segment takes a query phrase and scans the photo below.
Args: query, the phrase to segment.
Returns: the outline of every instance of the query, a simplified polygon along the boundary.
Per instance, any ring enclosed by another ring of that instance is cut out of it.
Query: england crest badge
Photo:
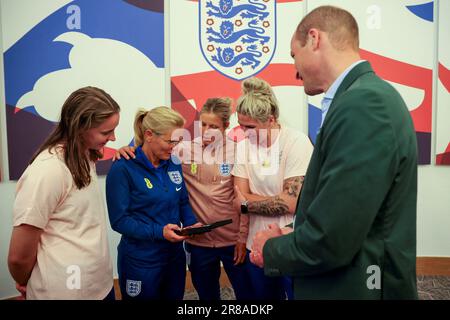
[[[181,184],[182,182],[182,177],[180,172],[178,171],[169,171],[167,172],[169,176],[171,181],[176,184]]]
[[[127,278],[126,285],[126,291],[128,296],[132,297],[136,297],[141,291],[141,281],[132,280],[128,280]]]
[[[215,69],[227,77],[237,80],[242,80],[256,74],[265,68],[270,62],[274,54],[276,46],[276,0],[199,0],[199,36],[202,53],[209,64]]]
[[[232,167],[231,164],[223,163],[218,165],[219,169],[219,171],[220,175],[226,177],[226,176],[230,176]]]

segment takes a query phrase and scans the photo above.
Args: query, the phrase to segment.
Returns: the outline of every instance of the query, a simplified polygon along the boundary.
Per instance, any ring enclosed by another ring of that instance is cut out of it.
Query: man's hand
[[[264,259],[262,253],[255,251],[251,251],[250,256],[249,254],[250,260],[251,262],[257,266],[261,268],[264,268]]]
[[[235,262],[234,265],[242,264],[245,260],[246,254],[246,245],[245,243],[237,242],[235,246],[234,254],[234,258],[233,261]]]
[[[250,254],[250,261],[256,265],[262,268],[264,266],[263,251],[264,246],[267,240],[283,235],[282,231],[277,224],[270,224],[268,229],[261,231],[257,232],[253,240],[252,251]]]
[[[135,159],[135,147],[128,146],[124,146],[117,150],[112,159],[112,161],[113,161],[121,159],[121,155],[122,156],[127,160],[128,160],[131,158]]]

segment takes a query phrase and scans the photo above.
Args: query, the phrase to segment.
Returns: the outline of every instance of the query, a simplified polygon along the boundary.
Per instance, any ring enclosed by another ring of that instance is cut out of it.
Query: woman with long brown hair
[[[13,229],[9,250],[8,265],[17,288],[25,299],[101,299],[114,297],[112,267],[108,245],[106,223],[106,210],[98,186],[94,162],[102,157],[101,151],[108,141],[115,141],[115,129],[119,122],[120,107],[105,91],[94,87],[86,87],[77,90],[70,95],[63,105],[59,124],[35,154],[18,182],[14,206]]]

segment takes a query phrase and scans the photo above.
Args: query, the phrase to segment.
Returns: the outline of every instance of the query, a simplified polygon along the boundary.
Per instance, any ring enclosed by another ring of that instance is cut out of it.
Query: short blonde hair
[[[279,109],[277,100],[271,87],[266,81],[255,77],[247,79],[242,82],[242,94],[238,100],[236,112],[249,117],[263,123],[268,121],[269,117],[272,115],[277,120],[279,116]]]
[[[135,146],[139,146],[143,144],[144,140],[144,135],[145,131],[150,129],[156,134],[163,134],[172,129],[179,128],[183,127],[185,120],[178,112],[168,107],[163,106],[157,107],[150,110],[140,109],[136,114],[134,124],[134,130],[135,134],[134,138]]]

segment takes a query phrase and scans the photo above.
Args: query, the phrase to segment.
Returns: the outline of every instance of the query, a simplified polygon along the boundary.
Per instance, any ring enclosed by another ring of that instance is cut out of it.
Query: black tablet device
[[[211,224],[207,224],[199,227],[190,227],[184,228],[180,230],[175,230],[174,232],[179,235],[183,236],[187,236],[209,232],[214,229],[218,227],[226,225],[232,223],[232,219],[228,219],[226,220],[222,220]]]

